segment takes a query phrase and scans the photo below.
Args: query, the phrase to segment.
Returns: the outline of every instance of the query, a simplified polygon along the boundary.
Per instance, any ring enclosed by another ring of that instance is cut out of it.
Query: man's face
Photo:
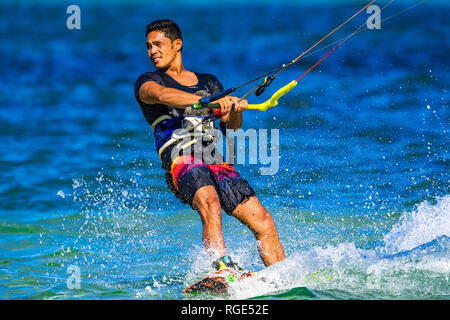
[[[156,31],[151,31],[147,36],[147,44],[148,55],[154,64],[157,69],[163,69],[168,68],[177,55],[177,53],[181,48],[182,39],[177,39],[172,42],[171,39],[167,38],[162,32]]]

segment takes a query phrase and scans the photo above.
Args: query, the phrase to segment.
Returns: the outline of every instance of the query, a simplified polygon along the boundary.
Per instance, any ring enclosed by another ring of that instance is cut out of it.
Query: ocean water
[[[275,175],[261,175],[262,164],[237,164],[236,169],[248,180],[276,222],[288,259],[264,270],[252,233],[231,217],[223,216],[224,234],[229,253],[239,264],[261,273],[247,282],[233,286],[229,296],[185,296],[180,291],[210,267],[201,243],[201,223],[197,213],[177,200],[166,187],[163,172],[154,148],[154,137],[134,98],[134,82],[141,73],[153,70],[145,48],[145,26],[154,19],[171,18],[179,23],[184,37],[183,63],[187,69],[215,74],[226,87],[234,86],[292,60],[362,7],[356,1],[324,2],[200,3],[169,2],[78,2],[81,10],[81,30],[67,30],[67,4],[54,1],[7,1],[0,3],[0,145],[0,299],[436,299],[450,299],[450,254],[449,93],[449,4],[432,0],[381,23],[381,30],[369,30],[356,34],[312,71],[272,111],[246,111],[243,129],[279,129],[279,169]],[[261,97],[250,96],[249,101],[257,104],[300,75],[333,47],[315,53],[280,75]],[[321,48],[348,35],[368,18],[364,13],[316,48]],[[381,13],[384,19],[418,2],[395,1]]]

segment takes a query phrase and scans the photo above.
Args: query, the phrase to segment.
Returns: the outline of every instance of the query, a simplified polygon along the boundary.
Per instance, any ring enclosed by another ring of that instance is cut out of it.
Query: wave
[[[394,225],[390,232],[384,236],[385,251],[392,254],[413,249],[417,247],[430,242],[442,236],[450,237],[450,194],[438,199],[434,205],[426,201],[421,203],[416,209],[411,212],[406,212],[402,214],[398,223]]]
[[[235,299],[245,299],[253,297],[275,299],[416,299],[449,299],[448,281],[450,273],[450,226],[450,195],[437,199],[435,205],[424,201],[413,211],[403,213],[398,221],[384,237],[384,243],[379,247],[371,249],[360,249],[353,243],[342,243],[335,245],[315,246],[293,254],[286,259],[257,273],[257,276],[242,283],[233,285],[231,297]]]

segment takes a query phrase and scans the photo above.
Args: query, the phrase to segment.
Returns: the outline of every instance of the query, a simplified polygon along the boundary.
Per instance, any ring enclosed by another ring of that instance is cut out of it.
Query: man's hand
[[[238,97],[227,96],[214,102],[217,103],[221,106],[221,113],[222,115],[221,120],[227,124],[227,128],[230,129],[236,130],[240,128],[242,124],[243,117],[242,116],[242,111],[246,110],[248,106],[247,100],[239,101]]]
[[[222,115],[226,115],[232,111],[237,112],[241,112],[247,109],[248,104],[247,100],[245,100],[239,101],[238,97],[227,96],[225,97],[220,99],[213,102],[219,104],[221,108],[221,113]]]

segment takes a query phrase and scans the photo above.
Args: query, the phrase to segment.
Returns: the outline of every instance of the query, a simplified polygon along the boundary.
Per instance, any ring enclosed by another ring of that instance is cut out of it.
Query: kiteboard
[[[224,268],[217,271],[207,274],[204,278],[185,288],[182,292],[192,294],[205,292],[208,293],[227,293],[228,290],[231,284],[253,276],[256,273],[247,271],[242,272],[234,269],[228,268]]]

